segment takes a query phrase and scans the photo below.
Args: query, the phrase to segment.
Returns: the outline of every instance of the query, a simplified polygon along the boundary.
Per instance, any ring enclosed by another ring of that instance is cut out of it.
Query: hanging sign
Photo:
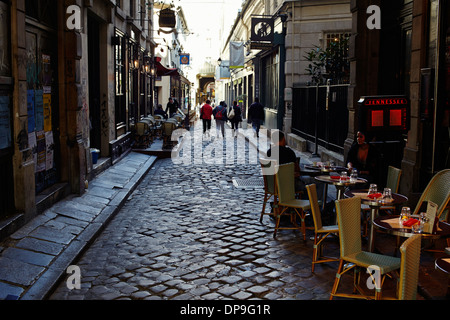
[[[159,26],[162,28],[174,28],[176,24],[176,19],[175,12],[172,10],[168,8],[166,9],[164,9],[159,12]]]
[[[188,54],[180,54],[180,64],[183,65],[189,65],[190,63],[190,55]]]
[[[274,38],[274,20],[271,18],[252,18],[252,21],[251,26],[252,24],[251,33],[251,41],[256,41],[273,42]]]
[[[273,18],[253,17],[252,19],[251,26],[250,49],[255,50],[272,50],[272,45],[274,38],[274,22]]]

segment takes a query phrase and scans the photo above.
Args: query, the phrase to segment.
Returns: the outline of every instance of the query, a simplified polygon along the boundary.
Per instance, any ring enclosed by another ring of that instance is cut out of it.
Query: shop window
[[[115,118],[116,128],[119,128],[126,124],[125,87],[125,58],[123,42],[123,38],[121,34],[116,33],[116,37],[117,41],[114,47],[115,71],[115,97],[116,95],[115,104]]]
[[[31,18],[44,25],[46,25],[56,30],[57,24],[57,0],[25,0],[25,10],[27,18]]]
[[[263,100],[265,107],[269,108],[278,109],[279,93],[279,68],[280,60],[278,50],[270,55],[265,58],[263,62],[264,70],[264,86],[265,90],[264,95],[264,100]]]
[[[0,76],[7,77],[11,77],[11,61],[10,46],[9,25],[10,27],[9,16],[10,16],[9,11],[10,10],[7,4],[3,2],[0,2]]]

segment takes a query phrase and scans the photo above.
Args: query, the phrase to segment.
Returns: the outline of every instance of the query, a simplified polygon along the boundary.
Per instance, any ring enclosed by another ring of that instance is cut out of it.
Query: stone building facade
[[[0,218],[2,235],[12,232],[59,199],[69,194],[82,194],[89,180],[104,166],[112,165],[131,149],[131,134],[134,122],[142,116],[153,112],[153,79],[149,71],[153,62],[154,42],[152,38],[153,10],[153,1],[135,0],[131,1],[115,0],[82,1],[78,0],[13,0],[0,2],[1,25],[0,78],[0,111],[2,120],[0,124],[0,156],[2,185],[2,199],[0,203]],[[94,164],[92,160],[92,147],[100,151],[101,163]]]

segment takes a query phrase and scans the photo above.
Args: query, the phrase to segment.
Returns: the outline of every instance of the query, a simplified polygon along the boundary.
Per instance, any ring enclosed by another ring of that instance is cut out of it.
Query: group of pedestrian
[[[203,133],[208,136],[210,135],[212,117],[214,117],[216,124],[216,131],[217,137],[222,136],[223,139],[225,136],[225,124],[228,120],[231,124],[234,136],[238,136],[237,135],[239,124],[242,120],[242,113],[241,109],[237,103],[237,101],[234,101],[232,106],[229,109],[225,101],[221,101],[218,105],[213,108],[210,100],[206,100],[204,104],[200,107],[200,119],[202,119],[203,125]]]
[[[233,131],[233,135],[237,136],[239,125],[242,120],[242,111],[236,100],[229,109],[225,101],[221,101],[218,106],[212,108],[210,100],[206,100],[200,109],[200,117],[203,123],[203,134],[208,135],[211,128],[211,121],[213,116],[216,122],[217,137],[219,137],[221,132],[222,137],[225,137],[225,123],[229,120]],[[248,114],[248,121],[252,123],[252,127],[257,137],[259,137],[259,133],[261,125],[264,119],[264,106],[260,103],[258,98],[255,98],[255,102],[251,104]]]

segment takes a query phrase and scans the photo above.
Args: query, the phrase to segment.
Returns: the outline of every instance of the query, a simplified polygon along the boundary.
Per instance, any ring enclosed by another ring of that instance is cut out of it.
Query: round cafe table
[[[369,205],[370,211],[370,225],[368,237],[369,249],[370,252],[373,252],[373,247],[374,243],[373,239],[374,231],[373,229],[374,225],[374,221],[378,216],[379,211],[382,206],[397,206],[407,202],[408,198],[406,196],[396,193],[392,193],[392,200],[388,202],[385,202],[381,199],[375,199],[368,197],[368,189],[361,189],[357,190],[349,190],[344,193],[345,197],[354,197],[356,196],[361,198],[361,204]]]
[[[374,227],[389,234],[390,234],[402,237],[409,237],[413,235],[412,227],[407,227],[400,225],[399,220],[399,215],[389,215],[387,216],[381,216],[374,219],[373,222]],[[436,240],[443,238],[450,238],[450,224],[443,221],[439,221],[437,228],[431,233],[421,233],[422,237],[427,239]]]
[[[344,197],[344,192],[347,187],[354,186],[358,184],[363,184],[367,183],[367,180],[360,178],[359,178],[355,180],[350,180],[350,178],[348,178],[344,181],[340,180],[339,176],[324,175],[320,175],[315,177],[316,180],[324,183],[328,185],[333,185],[336,187],[337,193],[337,199],[343,199]],[[323,199],[325,204],[327,197],[327,189],[325,186],[324,191],[324,195]]]

